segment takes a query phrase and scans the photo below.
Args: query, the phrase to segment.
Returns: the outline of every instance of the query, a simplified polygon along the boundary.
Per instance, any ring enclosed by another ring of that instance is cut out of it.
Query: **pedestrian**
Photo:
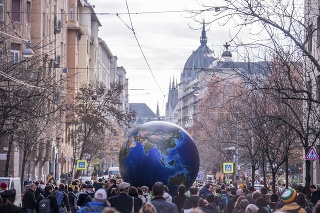
[[[59,209],[59,213],[71,212],[69,202],[67,193],[65,193],[65,185],[61,183],[55,193],[55,195]]]
[[[261,196],[262,197],[259,197],[256,201],[256,205],[259,209],[257,213],[271,213],[271,211],[269,207],[268,206],[266,198]]]
[[[184,203],[187,198],[186,194],[185,196],[186,189],[185,185],[181,184],[181,186],[180,184],[178,188],[177,192],[178,190],[178,195],[174,196],[172,200],[173,203],[177,205],[178,211],[180,213],[184,211],[182,210],[184,205]]]
[[[101,188],[103,188],[103,183],[101,182],[103,182],[102,178],[99,178],[97,183],[96,183],[94,187],[95,188],[95,192],[96,191]]]
[[[234,205],[234,209],[233,209],[232,213],[239,213],[241,209],[240,206],[240,204],[242,200],[246,200],[246,197],[242,195],[240,196],[239,196]],[[240,190],[242,190],[241,188]]]
[[[163,197],[164,197],[166,201],[171,202],[172,202],[172,197],[169,193],[169,190],[167,186],[165,185],[164,184],[165,191]]]
[[[141,188],[142,192],[142,196],[145,197],[146,202],[150,202],[152,198],[150,193],[149,192],[149,187],[145,186],[142,186]]]
[[[219,212],[221,213],[225,213],[227,210],[226,201],[224,197],[221,193],[221,188],[217,188],[216,191],[215,195],[214,196],[214,204],[219,208]],[[243,190],[242,189],[238,189],[238,191],[240,190],[243,194]]]
[[[183,206],[183,210],[186,211],[192,211],[190,210],[198,207],[198,203],[201,198],[197,195],[198,193],[198,188],[196,186],[192,186],[191,188],[190,186],[190,197],[186,198],[186,199]]]
[[[139,209],[141,208],[143,203],[141,198],[139,198],[139,196],[137,188],[133,186],[130,186],[128,194],[130,196],[137,198],[139,203]]]
[[[306,197],[301,191],[299,194],[298,192],[297,199],[297,203],[301,208],[305,209],[307,213],[312,213],[312,209],[307,205],[308,201],[307,203]]]
[[[81,207],[78,213],[99,213],[103,211],[106,206],[107,208],[107,193],[104,188],[103,190],[102,188],[100,189],[98,189],[94,194],[92,201],[87,203],[86,204],[85,206]]]
[[[34,213],[35,207],[36,207],[36,203],[35,194],[36,186],[35,184],[31,184],[29,188],[25,193],[22,200],[22,204],[25,209],[26,209],[27,213]]]
[[[35,181],[36,188],[34,193],[35,197],[36,200],[41,194],[43,194],[43,189],[38,185],[40,184],[39,181]]]
[[[157,213],[157,211],[153,204],[152,204],[149,202],[148,202],[144,204],[140,210],[139,213]]]
[[[70,209],[72,213],[76,213],[78,210],[79,209],[77,205],[77,197],[74,193],[72,187],[69,187],[68,190],[68,197]]]
[[[296,202],[297,198],[297,194],[296,190],[292,188],[287,188],[289,189],[285,189],[282,194],[281,197],[282,202],[283,202],[286,204],[279,210],[284,211],[290,211],[290,212],[294,211],[300,213],[306,213],[305,209],[301,208]]]
[[[165,188],[163,183],[161,182],[157,182],[153,184],[152,190],[154,197],[151,201],[151,202],[155,207],[157,211],[157,212],[162,213],[162,212],[171,213],[178,213],[178,211],[177,207],[174,203],[170,202],[167,202],[163,196],[165,191]]]
[[[119,190],[116,184],[116,179],[111,179],[109,180],[110,184],[109,189],[108,187],[107,192],[108,198],[115,196],[120,194]]]
[[[318,204],[317,203],[320,199],[320,189],[319,191],[315,185],[311,185],[310,184],[309,189],[311,193],[310,202],[314,205]]]
[[[138,213],[140,208],[138,199],[128,195],[130,186],[130,184],[126,182],[121,182],[118,186],[118,188],[120,192],[120,194],[108,198],[108,200],[111,206],[112,207],[116,208],[119,212],[124,213],[134,213],[132,212]]]
[[[91,184],[87,184],[85,185],[84,186],[83,191],[79,194],[77,204],[77,206],[81,207],[86,205],[86,203],[91,202],[94,196],[93,186]]]
[[[319,202],[314,206],[313,211],[313,213],[320,213],[320,202]]]
[[[0,187],[0,193],[6,190],[7,190],[8,184],[5,182],[1,182]]]
[[[246,199],[242,199],[244,200],[241,200],[240,205],[239,204],[240,209],[239,213],[245,213],[245,211],[246,207],[251,203]]]
[[[44,190],[44,191],[43,195],[40,195],[37,200],[36,209],[36,213],[46,213],[41,211],[40,212],[39,206],[40,208],[40,202],[43,202],[48,200],[49,205],[51,212],[52,213],[58,213],[59,211],[59,209],[56,198],[52,194],[53,189],[51,185],[47,185]],[[45,201],[42,201],[43,200]]]
[[[254,201],[252,195],[254,191],[254,186],[251,186],[247,189],[249,190],[247,195],[246,196],[247,200],[251,203],[249,204],[254,204]]]
[[[219,211],[217,207],[212,205],[213,204],[211,204],[205,199],[201,198],[199,201],[199,206],[198,208],[202,210],[205,213],[218,213]]]
[[[15,200],[16,196],[16,190],[14,189],[10,189],[12,190],[5,190],[1,192],[1,197],[0,212],[7,213],[27,213],[27,211],[25,209],[14,205]]]
[[[199,197],[203,198],[204,199],[205,199],[209,196],[213,194],[213,185],[210,183],[205,184],[200,190],[199,193]]]
[[[121,213],[115,209],[116,208],[110,207],[105,207],[102,212],[103,213]]]
[[[269,206],[272,212],[274,212],[276,209],[276,207],[279,201],[279,197],[278,195],[274,193],[274,194],[271,195],[270,199],[271,203],[270,201]]]
[[[257,213],[259,209],[259,207],[258,207],[254,204],[250,204],[246,207],[245,212],[246,213]]]
[[[260,197],[261,197],[261,192],[259,191],[255,191],[252,193],[252,197],[254,202],[253,204],[255,204],[257,199]]]

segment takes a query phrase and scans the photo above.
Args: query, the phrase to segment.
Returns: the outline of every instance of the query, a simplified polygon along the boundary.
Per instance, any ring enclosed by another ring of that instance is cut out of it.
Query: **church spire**
[[[203,19],[203,23],[202,36],[200,38],[200,42],[202,46],[206,45],[207,41],[206,33],[205,28],[205,22]]]
[[[160,118],[159,107],[159,103],[157,101],[157,105],[156,116],[159,121]]]

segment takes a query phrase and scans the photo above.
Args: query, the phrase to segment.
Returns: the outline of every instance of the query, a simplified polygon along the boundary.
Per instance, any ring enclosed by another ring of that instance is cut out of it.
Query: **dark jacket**
[[[38,185],[34,193],[35,197],[35,199],[39,199],[38,198],[42,193],[43,195],[43,191],[41,187],[39,186]]]
[[[89,202],[79,210],[78,213],[91,213],[102,212],[105,207],[107,207],[107,204],[106,203],[96,202]]]
[[[8,204],[10,205],[0,205],[0,212],[3,213],[1,212],[6,213],[26,213],[26,210],[23,208],[16,206],[12,204]]]
[[[203,198],[204,199],[205,199],[209,196],[213,194],[209,189],[204,186],[200,189],[199,193],[199,197]]]
[[[187,198],[187,196],[183,194],[182,195],[178,194],[180,195],[175,195],[177,196],[173,197],[172,203],[176,204],[178,209],[178,212],[183,212],[183,209],[182,211],[184,204],[184,203]]]
[[[115,196],[119,194],[119,190],[117,186],[115,185],[110,186],[107,190],[107,197],[109,198],[113,196]]]
[[[24,208],[27,209],[35,209],[36,205],[36,201],[35,197],[34,192],[32,189],[28,189],[24,195],[23,198],[22,203]]]
[[[174,203],[168,202],[162,197],[156,197],[152,199],[151,202],[159,213],[165,212],[166,213],[178,213],[178,209],[176,205]]]
[[[61,207],[66,207],[66,208],[69,213],[70,209],[69,201],[67,193],[66,193],[63,191],[59,190],[55,193],[60,192],[64,193],[63,194],[63,201],[61,205]]]
[[[198,203],[201,198],[200,197],[196,195],[193,195],[187,198],[186,199],[184,203],[183,209],[187,209],[196,208],[198,207]]]
[[[315,205],[317,204],[318,200],[320,200],[320,190],[318,190],[312,193],[310,201]]]
[[[138,198],[135,198],[130,196],[125,193],[119,193],[121,194],[108,198],[108,199],[112,208],[113,207],[116,208],[119,212],[124,213],[131,213],[132,209],[133,199],[134,201],[134,212],[138,213],[140,209],[139,204]]]
[[[218,213],[219,212],[217,207],[212,205],[213,204],[210,204],[207,206],[198,207],[205,213]]]
[[[86,192],[81,192],[79,195],[77,203],[78,206],[81,207],[86,205],[86,203],[91,202],[94,196],[94,192],[90,192],[84,191]]]
[[[47,198],[47,196],[50,201],[50,206],[52,210],[52,213],[58,213],[59,209],[56,198],[52,194],[46,193],[42,194],[44,195],[38,197],[36,207],[36,212],[39,213],[39,203],[43,198]]]

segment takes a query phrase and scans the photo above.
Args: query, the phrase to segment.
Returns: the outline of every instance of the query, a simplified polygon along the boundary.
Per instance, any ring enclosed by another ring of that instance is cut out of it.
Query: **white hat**
[[[107,194],[105,189],[99,189],[95,192],[94,196],[93,201],[100,202],[105,202],[107,199]]]

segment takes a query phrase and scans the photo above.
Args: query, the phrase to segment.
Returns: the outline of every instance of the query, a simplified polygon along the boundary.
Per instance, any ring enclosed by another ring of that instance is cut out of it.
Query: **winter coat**
[[[79,210],[78,211],[77,213],[101,213],[106,206],[107,208],[107,204],[106,203],[98,202],[89,202]]]
[[[192,196],[186,198],[185,202],[184,203],[183,209],[185,210],[186,209],[196,208],[198,207],[198,203],[201,198],[200,197],[196,195],[192,195]]]
[[[0,205],[0,212],[7,213],[27,213],[25,209],[14,205],[12,204],[8,204],[10,205]]]
[[[178,211],[178,212],[182,212],[183,207],[186,199],[187,199],[187,196],[183,194],[182,195],[180,194],[178,195],[174,197],[173,196],[172,202],[177,205]]]
[[[164,197],[156,197],[152,199],[151,202],[159,213],[165,212],[166,213],[178,213],[178,209],[176,205],[175,204],[171,202],[167,202]]]
[[[204,199],[205,199],[209,196],[213,194],[209,189],[204,186],[200,189],[199,193],[199,197],[203,198]]]
[[[134,201],[134,212],[138,213],[140,209],[139,202],[138,198],[133,198],[133,197],[128,195],[125,193],[119,193],[121,194],[108,198],[108,199],[112,208],[113,207],[116,208],[119,212],[124,213],[131,213],[132,209],[132,205]]]
[[[32,189],[28,189],[26,193],[24,195],[22,200],[23,206],[26,209],[35,209],[36,205],[36,201],[35,197],[34,192]]]

